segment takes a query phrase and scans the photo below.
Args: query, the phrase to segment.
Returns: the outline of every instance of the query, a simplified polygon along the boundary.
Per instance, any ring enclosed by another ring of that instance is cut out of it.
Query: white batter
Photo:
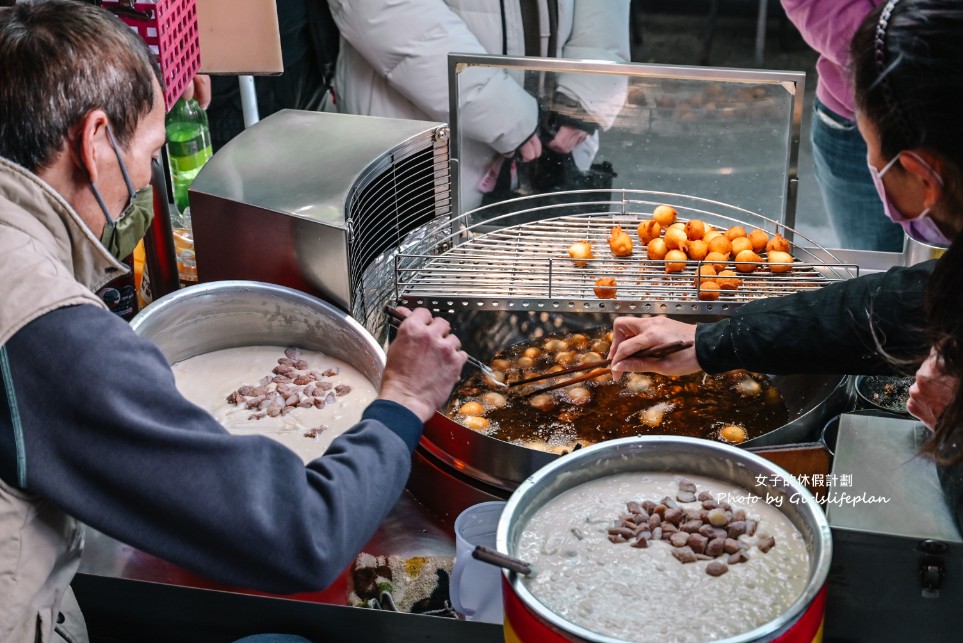
[[[728,566],[728,572],[715,578],[704,571],[710,560],[683,564],[671,555],[672,545],[667,541],[651,542],[645,549],[609,542],[607,531],[619,515],[625,514],[627,501],[659,500],[666,496],[675,498],[680,477],[670,474],[638,474],[611,475],[576,487],[545,503],[526,525],[515,556],[533,564],[538,573],[525,581],[534,596],[558,615],[589,630],[624,640],[691,642],[715,640],[746,632],[779,616],[803,591],[808,580],[810,556],[803,537],[779,510],[763,502],[737,501],[751,494],[732,485],[705,478],[684,476],[697,484],[699,493],[707,489],[715,499],[724,493],[733,510],[741,509],[759,524],[755,536],[741,536],[738,540],[750,544],[748,561]],[[771,534],[777,543],[765,554],[754,545]],[[700,502],[678,503],[681,508],[699,508]],[[584,538],[580,541],[571,529],[576,528]],[[726,556],[716,559],[725,563]]]
[[[254,346],[228,349],[200,355],[172,365],[177,387],[187,399],[206,410],[230,432],[239,435],[261,434],[276,440],[297,453],[306,463],[322,455],[335,438],[360,420],[363,410],[378,396],[374,386],[356,369],[344,362],[319,352],[299,351],[298,358],[307,363],[308,369],[297,369],[291,374],[328,373],[314,381],[332,387],[317,396],[327,401],[320,409],[312,404],[309,408],[298,407],[273,417],[263,410],[247,408],[246,403],[230,404],[227,400],[228,396],[243,386],[267,387],[269,399],[277,399],[279,382],[263,382],[266,377],[275,378],[273,371],[286,356],[284,346]],[[290,392],[283,397],[299,392],[302,400],[308,399],[302,394],[308,386],[286,383]],[[335,394],[337,385],[347,385],[351,391],[341,396]]]

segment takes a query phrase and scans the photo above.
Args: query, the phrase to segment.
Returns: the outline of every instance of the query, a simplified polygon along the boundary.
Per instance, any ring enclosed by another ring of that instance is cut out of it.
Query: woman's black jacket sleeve
[[[905,268],[901,267],[833,284],[813,291],[755,301],[742,306],[734,316],[715,323],[698,325],[696,336],[697,359],[706,372],[714,373],[740,368],[773,374],[808,373],[835,374],[870,374],[898,372],[899,366],[880,353],[879,346],[894,358],[922,361],[929,350],[924,330],[923,298],[926,283],[936,260]]]

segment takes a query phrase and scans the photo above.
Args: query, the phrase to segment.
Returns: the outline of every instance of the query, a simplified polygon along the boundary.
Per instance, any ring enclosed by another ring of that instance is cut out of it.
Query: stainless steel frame
[[[688,261],[684,272],[666,273],[666,261],[645,259],[645,248],[635,248],[633,257],[614,258],[605,244],[613,225],[621,225],[634,238],[636,226],[661,202],[675,206],[682,221],[697,218],[720,229],[739,224],[789,236],[793,231],[781,223],[741,208],[690,196],[647,191],[616,190],[604,192],[602,201],[591,191],[538,195],[495,204],[492,208],[510,209],[509,213],[487,216],[486,207],[424,228],[419,241],[396,255],[396,296],[405,305],[426,307],[443,315],[466,309],[578,312],[644,313],[726,315],[749,301],[811,289],[858,276],[859,267],[838,262],[832,254],[797,245],[792,252],[798,260],[790,273],[772,273],[763,265],[752,273],[739,273],[743,283],[738,289],[722,291],[717,301],[702,301],[701,283],[694,279],[700,261]],[[578,240],[590,240],[597,257],[575,266],[566,249]],[[616,299],[599,299],[593,290],[596,278],[615,277],[618,286]],[[797,240],[815,241],[797,233]],[[560,194],[566,197],[565,203],[557,203]]]
[[[789,94],[792,106],[789,122],[785,124],[786,141],[785,178],[782,196],[784,208],[778,220],[792,230],[795,224],[798,173],[797,168],[805,86],[805,72],[718,68],[576,60],[458,54],[449,54],[449,80],[450,122],[454,134],[451,146],[452,156],[456,161],[451,172],[457,213],[464,212],[461,179],[457,163],[464,162],[461,130],[459,126],[460,108],[459,75],[471,67],[489,67],[514,72],[522,71],[609,74],[636,78],[663,79],[667,81],[699,81],[781,86]],[[620,187],[647,189],[654,186],[629,184]]]

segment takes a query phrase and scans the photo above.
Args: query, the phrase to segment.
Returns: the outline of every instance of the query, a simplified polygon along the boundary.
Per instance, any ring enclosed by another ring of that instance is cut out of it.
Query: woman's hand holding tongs
[[[613,340],[608,356],[612,360],[610,368],[614,379],[618,380],[624,372],[650,372],[673,376],[686,375],[702,370],[697,360],[694,344],[696,326],[659,316],[646,318],[634,317],[618,317],[613,324]],[[653,347],[679,341],[693,343],[690,347],[661,356],[631,357],[635,353]]]

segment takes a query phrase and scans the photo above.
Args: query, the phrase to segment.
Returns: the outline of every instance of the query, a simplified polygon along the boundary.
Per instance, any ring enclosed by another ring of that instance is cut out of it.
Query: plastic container
[[[476,546],[482,545],[494,549],[496,545],[496,534],[499,520],[506,505],[505,501],[492,501],[473,505],[462,512],[455,521],[454,528],[456,543],[456,560],[452,571],[450,585],[450,596],[453,608],[467,620],[501,624],[503,619],[500,569],[490,564],[474,559],[472,553]]]
[[[133,254],[134,268],[134,282],[137,296],[138,308],[142,309],[152,302],[153,297],[150,285],[150,278],[146,266],[146,253],[143,239],[136,246]]]
[[[140,35],[157,59],[165,81],[165,106],[169,111],[200,69],[200,51],[197,19],[196,0],[151,0],[139,2],[104,0],[99,5],[114,13]]]
[[[188,208],[181,214],[172,216],[172,227],[179,280],[182,286],[190,285],[198,282],[190,209]]]

